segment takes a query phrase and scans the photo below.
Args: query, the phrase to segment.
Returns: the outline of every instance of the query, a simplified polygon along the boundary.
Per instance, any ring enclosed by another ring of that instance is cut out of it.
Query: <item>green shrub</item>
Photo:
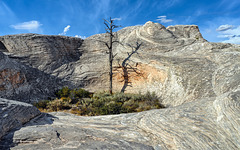
[[[91,93],[85,90],[80,88],[81,89],[78,89],[74,90],[75,94],[75,97],[80,98],[90,98]]]
[[[72,106],[69,104],[68,99],[56,99],[48,103],[47,108],[48,109],[51,111],[58,111],[62,110],[71,109]]]
[[[121,113],[129,113],[136,112],[136,110],[139,106],[139,102],[138,101],[134,101],[132,98],[131,100],[124,102],[124,104],[122,106]]]
[[[154,93],[147,92],[144,94],[116,93],[111,95],[107,92],[101,92],[93,94],[83,89],[69,89],[68,87],[64,87],[58,91],[57,94],[60,98],[50,101],[41,101],[35,104],[38,108],[45,109],[49,111],[55,111],[68,110],[72,113],[79,115],[85,115],[92,116],[101,115],[116,114],[125,113],[138,112],[153,109],[165,108],[161,103],[161,98],[157,97],[158,96]]]
[[[71,90],[67,87],[63,87],[63,88],[59,90],[56,94],[56,95],[58,98],[65,97],[69,97],[70,93]]]
[[[68,97],[72,99],[88,98],[90,98],[91,94],[91,93],[85,90],[80,88],[78,89],[70,89],[67,87],[63,87],[63,88],[59,90],[56,92],[56,96],[59,98],[66,97]]]
[[[42,100],[38,102],[33,104],[33,105],[39,109],[46,109],[48,104],[50,101],[48,100]]]

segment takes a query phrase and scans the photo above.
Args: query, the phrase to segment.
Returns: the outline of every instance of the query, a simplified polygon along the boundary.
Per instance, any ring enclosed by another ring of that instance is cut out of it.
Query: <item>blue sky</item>
[[[181,24],[182,25],[198,25],[204,38],[211,42],[226,42],[240,44],[240,0],[200,0],[202,1],[192,0],[0,0],[0,36],[4,35],[26,33],[35,33],[51,35],[60,35],[86,37],[96,34],[105,32],[103,21],[103,18],[116,18],[115,23],[124,27],[136,25],[142,25],[149,21],[157,22],[162,24],[165,26]]]

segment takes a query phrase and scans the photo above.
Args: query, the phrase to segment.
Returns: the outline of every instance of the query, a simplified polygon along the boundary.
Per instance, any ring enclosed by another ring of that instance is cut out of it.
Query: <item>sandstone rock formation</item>
[[[57,90],[58,86],[63,86],[65,81],[61,81],[55,77],[52,76],[44,72],[15,60],[12,59],[0,52],[0,94],[2,98],[14,99],[17,100],[25,102],[31,103],[40,99],[43,99],[49,97],[54,96],[53,92]]]
[[[29,122],[19,130],[11,132],[3,138],[0,144],[0,148],[5,149],[10,148],[14,150],[21,149],[107,149],[163,149],[161,150],[170,149],[193,149],[198,150],[207,149],[238,150],[240,147],[240,108],[240,89],[232,91],[216,97],[200,99],[183,105],[171,108],[156,110],[152,110],[144,112],[138,113],[115,115],[91,117],[82,117],[60,112],[50,113],[50,115],[43,114]]]
[[[128,27],[116,32],[115,38],[123,44],[115,43],[114,53],[117,54],[114,65],[115,69],[114,80],[113,84],[115,91],[120,91],[124,86],[124,73],[122,63],[136,47],[136,43],[142,44],[138,49],[127,62],[128,71],[124,70],[128,73],[127,79],[129,83],[126,88],[126,92],[139,92],[154,91],[162,98],[165,105],[175,106],[201,98],[214,97],[222,94],[240,85],[239,74],[239,58],[240,46],[231,44],[219,43],[211,43],[206,41],[201,35],[197,26],[171,26],[166,28],[158,23],[147,22],[144,26]],[[80,49],[83,53],[80,60],[76,62],[78,69],[76,68],[71,76],[69,77],[70,81],[80,83],[81,80],[75,80],[81,78],[85,88],[95,91],[101,89],[107,89],[108,85],[107,81],[108,75],[106,47],[101,41],[107,41],[107,34],[98,34],[85,39]],[[58,68],[64,72],[64,68]]]
[[[40,115],[40,111],[35,107],[29,104],[21,102],[9,100],[0,98],[0,138],[1,140],[2,136],[12,129],[15,129],[21,127],[22,125],[38,115]]]
[[[0,143],[0,149],[125,149],[232,149],[240,149],[240,45],[221,43],[210,43],[203,38],[197,26],[193,25],[185,26],[181,25],[166,27],[158,23],[148,22],[144,25],[125,28],[115,33],[115,39],[120,43],[114,43],[114,51],[116,55],[114,65],[114,88],[115,92],[123,89],[127,92],[139,92],[154,91],[163,99],[163,103],[169,108],[138,113],[92,117],[81,117],[59,112],[58,113],[42,114],[35,118],[18,130],[13,130],[3,137]],[[0,97],[6,97],[21,101],[30,102],[49,96],[59,87],[65,85],[72,87],[83,87],[92,91],[108,89],[108,72],[106,48],[104,42],[108,41],[107,34],[94,35],[84,40],[60,36],[49,36],[32,34],[0,36]],[[10,128],[7,128],[1,135],[5,134]],[[7,122],[1,125],[6,126]],[[4,99],[4,108],[6,102]]]
[[[54,96],[54,92],[59,88],[65,85],[71,86],[71,84],[51,74],[53,71],[60,66],[67,63],[78,60],[81,54],[77,49],[82,43],[82,39],[78,38],[67,37],[61,36],[51,36],[31,34],[22,34],[20,35],[10,35],[0,37],[0,93],[1,97],[32,103],[33,102],[41,99],[45,99],[49,97]]]
[[[120,42],[114,44],[114,53],[117,54],[114,63],[114,77],[113,90],[116,92],[123,90],[127,92],[147,92],[145,91],[155,92],[163,99],[163,103],[168,106],[175,106],[201,98],[210,97],[215,97],[228,91],[234,87],[239,85],[239,45],[220,43],[211,43],[206,41],[202,36],[197,26],[193,25],[181,25],[165,27],[159,23],[147,22],[144,26],[139,26],[127,27],[115,33],[115,40]],[[106,54],[107,48],[104,43],[108,41],[107,34],[102,34],[94,35],[84,40],[77,38],[73,38],[61,36],[51,36],[31,34],[24,34],[22,35],[12,35],[0,37],[0,50],[6,54],[10,59],[40,71],[56,80],[65,81],[63,84],[51,81],[51,87],[41,86],[44,82],[38,84],[38,92],[33,96],[27,96],[27,98],[31,97],[33,102],[38,99],[43,99],[42,95],[50,95],[59,87],[65,85],[72,87],[82,87],[91,91],[108,90],[108,55]],[[15,71],[12,76],[20,78],[18,82],[24,81],[24,75],[21,76]],[[137,52],[128,57],[131,52],[136,49],[136,43],[140,44]],[[13,92],[10,98],[24,101],[24,98],[15,98]],[[2,97],[6,97],[6,92],[2,86]],[[2,80],[2,83],[7,84],[9,80]],[[37,74],[38,80],[44,81]],[[122,65],[125,60],[125,69]],[[5,68],[0,70],[6,73]],[[47,91],[42,93],[39,91]]]
[[[78,38],[62,36],[53,36],[33,34],[22,34],[18,35],[8,35],[0,37],[1,44],[0,45],[0,51],[4,51],[13,58],[21,61],[22,62],[47,73],[51,72],[63,64],[75,61],[77,61],[81,55],[81,54],[78,50],[82,43],[82,39]],[[5,46],[5,51],[4,49]]]

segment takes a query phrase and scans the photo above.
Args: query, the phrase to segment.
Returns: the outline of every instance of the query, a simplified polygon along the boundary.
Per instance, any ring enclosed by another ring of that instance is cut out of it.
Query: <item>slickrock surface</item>
[[[57,113],[43,114],[35,118],[18,130],[14,130],[3,137],[0,143],[0,149],[79,149],[192,149],[198,150],[207,149],[240,150],[240,45],[207,42],[202,36],[197,26],[193,25],[181,25],[166,27],[158,23],[148,22],[144,25],[125,28],[115,33],[115,40],[119,41],[114,44],[114,53],[117,54],[114,61],[114,91],[139,92],[154,91],[163,99],[163,104],[170,107],[160,110],[153,110],[139,113],[92,117],[81,117],[59,112]],[[41,99],[45,96],[51,96],[55,90],[62,85],[67,85],[71,87],[82,87],[92,91],[107,90],[108,86],[108,56],[105,44],[108,40],[107,34],[94,35],[82,41],[81,39],[58,36],[50,36],[31,34],[0,37],[0,97],[10,97],[15,100],[24,101],[29,103]]]
[[[55,69],[64,64],[72,62],[78,60],[81,54],[78,50],[78,47],[82,44],[82,39],[78,38],[69,37],[61,36],[52,36],[33,34],[22,34],[18,35],[8,35],[0,37],[0,96],[5,98],[17,100],[31,103],[38,100],[42,99],[46,99],[49,97],[54,96],[54,92],[59,88],[65,85],[71,86],[71,84],[57,77],[52,75],[52,73]]]
[[[158,110],[154,110],[138,113],[115,115],[91,117],[82,117],[60,112],[45,114],[32,120],[19,130],[8,134],[3,139],[1,148],[7,148],[14,146],[10,149],[51,149],[55,150],[64,149],[136,149],[184,149],[189,149],[200,150],[207,149],[236,150],[240,149],[240,108],[240,89],[233,92],[229,92],[217,97],[198,100],[177,107]]]
[[[147,22],[144,26],[139,26],[127,27],[115,33],[115,39],[121,43],[114,43],[113,50],[116,55],[114,62],[114,69],[113,88],[114,92],[122,91],[131,92],[140,92],[145,93],[146,91],[155,92],[163,99],[163,103],[168,106],[175,106],[201,98],[218,96],[230,90],[240,84],[239,68],[240,56],[240,45],[220,43],[211,43],[206,41],[202,36],[197,26],[193,25],[180,25],[165,27],[159,23]],[[34,75],[36,81],[40,81],[37,87],[39,92],[35,91],[34,95],[28,94],[26,97],[31,101],[35,101],[44,98],[41,96],[50,97],[56,89],[64,85],[71,87],[81,87],[91,91],[108,90],[108,54],[106,54],[107,48],[104,42],[108,42],[108,34],[102,34],[94,35],[84,40],[79,38],[75,38],[60,36],[53,36],[30,34],[24,34],[22,35],[12,35],[0,37],[0,51],[4,52],[11,60],[33,68],[42,72],[55,80],[59,80],[65,84],[49,81],[41,75]],[[0,91],[1,97],[24,101],[24,97],[18,98],[16,92],[7,92],[10,86],[13,90],[26,89],[24,84],[20,84],[25,80],[33,79],[33,76],[26,77],[25,73],[12,69],[6,73],[5,68],[0,68],[2,79],[0,75]],[[14,87],[14,85],[4,86],[10,82],[17,82],[11,80],[10,76],[18,77],[17,83],[19,87]],[[35,85],[28,89],[35,89]],[[45,83],[50,83],[48,88]],[[34,81],[26,82],[30,84]],[[32,73],[32,70],[26,73]]]
[[[31,103],[40,99],[44,99],[48,97],[54,96],[54,94],[53,94],[57,89],[58,88],[68,83],[63,81],[62,81],[57,78],[37,69],[25,64],[18,61],[10,58],[1,52],[0,53],[0,97],[10,99],[12,99],[24,102]]]
[[[1,44],[0,44],[0,50],[7,52],[11,57],[27,64],[42,71],[49,73],[63,64],[78,60],[81,54],[78,50],[82,43],[82,39],[78,38],[62,36],[41,35],[35,34],[20,34],[18,35],[8,35],[0,37]],[[5,51],[4,49],[5,46]]]
[[[113,86],[115,91],[119,91],[124,88],[126,92],[146,92],[147,90],[156,92],[162,98],[165,105],[175,106],[201,98],[214,97],[222,94],[230,90],[235,87],[240,85],[240,46],[231,44],[219,43],[210,43],[203,39],[197,26],[171,26],[166,28],[158,23],[147,22],[145,25],[125,28],[117,32],[115,36],[122,44],[115,43],[114,48],[114,52],[116,54],[114,65],[114,81]],[[108,70],[107,61],[106,46],[100,41],[107,41],[107,34],[98,34],[85,39],[79,50],[86,51],[78,62],[76,62],[81,69],[76,69],[69,79],[72,81],[81,78],[85,84],[85,88],[95,91],[102,89],[107,89],[108,85]],[[128,57],[134,49],[135,52],[137,46],[136,43],[139,43],[137,53],[133,53],[130,58]],[[125,65],[128,69],[123,69],[123,62],[128,58]],[[124,84],[127,79],[128,84]],[[125,73],[128,74],[126,78]]]
[[[0,98],[0,138],[1,140],[2,136],[12,129],[18,128],[22,126],[22,125],[38,115],[40,115],[40,111],[36,108],[29,104],[21,102],[10,100]]]

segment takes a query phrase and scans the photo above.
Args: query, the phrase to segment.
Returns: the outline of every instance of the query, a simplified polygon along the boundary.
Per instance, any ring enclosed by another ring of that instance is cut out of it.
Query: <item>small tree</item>
[[[113,31],[114,29],[120,27],[115,25],[114,24],[114,19],[110,19],[112,18],[110,17],[109,21],[105,19],[104,18],[104,23],[106,27],[106,33],[110,34],[109,35],[109,43],[106,42],[105,45],[107,46],[108,50],[108,52],[107,52],[109,55],[109,93],[112,94],[112,79],[113,75],[112,66],[113,60],[116,55],[113,55],[112,47],[114,42],[116,41],[113,41],[113,36],[114,38]]]

